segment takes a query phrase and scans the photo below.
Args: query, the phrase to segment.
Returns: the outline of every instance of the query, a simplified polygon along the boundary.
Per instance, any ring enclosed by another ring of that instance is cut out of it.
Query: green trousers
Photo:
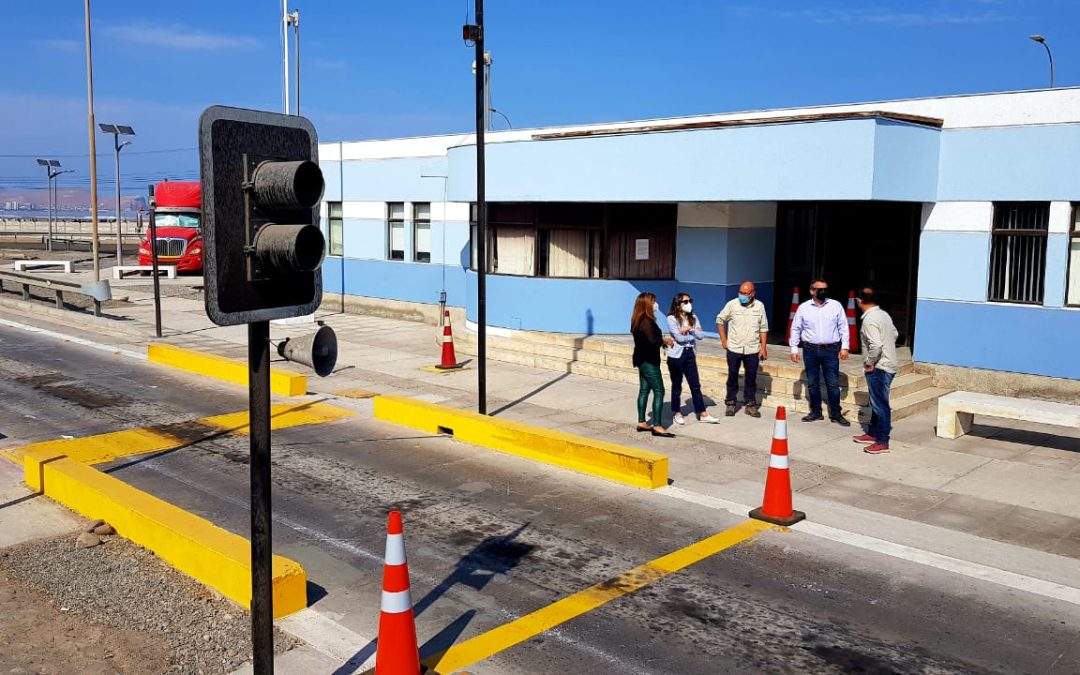
[[[649,363],[644,363],[639,366],[639,395],[637,399],[639,423],[646,423],[646,415],[649,393],[653,393],[653,405],[652,424],[662,426],[662,417],[664,396],[665,392],[662,375],[659,367]]]

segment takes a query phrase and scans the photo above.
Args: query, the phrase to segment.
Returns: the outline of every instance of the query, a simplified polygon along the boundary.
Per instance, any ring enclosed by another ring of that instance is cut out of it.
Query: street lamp
[[[1050,88],[1054,88],[1054,65],[1051,51],[1045,38],[1041,35],[1036,34],[1028,37],[1033,41],[1042,44],[1046,51],[1049,59],[1050,71]]]
[[[119,142],[120,135],[131,136],[136,135],[131,126],[99,123],[99,127],[103,133],[114,134],[115,166],[115,205],[116,227],[116,266],[122,265],[121,198],[120,171],[120,152],[123,147],[129,145],[131,141]]]
[[[48,237],[46,243],[46,250],[51,251],[52,249],[54,209],[53,184],[53,179],[61,173],[66,173],[58,170],[62,164],[58,160],[52,159],[44,159],[38,158],[36,161],[38,165],[46,167],[47,175],[48,222]]]

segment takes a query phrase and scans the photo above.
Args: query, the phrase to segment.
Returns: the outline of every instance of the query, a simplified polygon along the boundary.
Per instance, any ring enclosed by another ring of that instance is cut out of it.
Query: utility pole
[[[87,69],[88,121],[90,176],[92,240],[92,249],[94,281],[100,281],[100,270],[98,228],[98,204],[96,162],[96,140],[93,95],[90,0],[84,0],[86,55]]]
[[[484,48],[483,0],[475,0],[475,24],[466,24],[463,28],[463,36],[466,41],[473,41],[475,48],[475,108],[477,185],[476,189],[477,211],[477,239],[475,243],[477,254],[477,315],[478,331],[477,335],[478,359],[478,413],[486,415],[486,285],[487,263],[487,209],[485,189],[485,130],[488,121],[487,78],[487,63]]]

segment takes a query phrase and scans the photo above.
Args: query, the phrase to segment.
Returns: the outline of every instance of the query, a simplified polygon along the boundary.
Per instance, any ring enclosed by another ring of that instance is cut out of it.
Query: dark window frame
[[[1044,305],[1050,202],[994,202],[988,272],[987,302],[1039,306]],[[1008,262],[1009,256],[1024,256],[1020,263],[1026,266],[1035,265],[1038,269],[1019,270]]]
[[[1064,306],[1069,307],[1080,307],[1080,301],[1072,303],[1069,302],[1069,288],[1073,272],[1080,274],[1080,269],[1074,269],[1072,263],[1072,249],[1074,242],[1080,242],[1080,224],[1077,220],[1080,215],[1080,203],[1074,202],[1071,205],[1071,219],[1066,244],[1067,248],[1066,275]]]
[[[328,201],[327,206],[328,228],[328,255],[342,257],[344,254],[343,247],[344,223],[343,202],[339,201]],[[338,220],[338,237],[336,241],[334,235],[335,229],[334,224]],[[335,204],[339,213],[338,217],[333,216]]]
[[[431,262],[431,202],[414,202],[411,204],[412,210],[412,224],[413,262],[427,264]],[[428,244],[429,250],[425,253],[421,253],[419,249],[418,242],[419,225],[427,225],[429,235],[428,240]],[[428,215],[426,219],[419,218],[418,213],[418,206],[427,205],[428,209]],[[427,259],[422,259],[422,255],[426,255]]]
[[[602,217],[596,223],[541,222],[541,208],[553,206],[542,203],[527,203],[489,204],[487,238],[488,273],[509,276],[549,279],[651,281],[667,281],[675,279],[677,231],[677,210],[670,223],[661,226],[626,225],[612,224],[611,213],[614,207],[625,205],[570,203],[562,206],[591,206],[602,211]],[[610,276],[611,233],[637,235],[641,238],[663,235],[670,237],[670,259],[662,262],[668,273],[663,276]],[[543,247],[550,242],[550,232],[568,229],[590,231],[590,236],[587,242],[588,259],[587,266],[589,276],[549,276],[548,271],[549,253]],[[533,270],[531,274],[512,274],[498,271],[498,229],[499,227],[530,228],[534,233]],[[476,272],[477,206],[474,202],[470,206],[470,270]],[[493,222],[492,215],[499,207],[506,207],[518,213],[506,222]],[[524,216],[531,207],[532,216]],[[598,270],[596,275],[591,275],[594,267]]]
[[[395,225],[400,225],[403,237],[403,245],[404,247],[405,229],[405,202],[387,202],[387,227],[386,231],[387,235],[386,259],[390,261],[400,262],[404,262],[405,258],[405,248],[401,249],[400,256],[395,256],[395,250],[393,247],[393,233]],[[392,217],[394,205],[401,205],[401,218],[399,219]]]

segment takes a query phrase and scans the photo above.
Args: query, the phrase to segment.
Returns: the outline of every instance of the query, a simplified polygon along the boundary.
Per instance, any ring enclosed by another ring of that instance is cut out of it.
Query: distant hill
[[[45,189],[7,188],[0,186],[0,207],[5,202],[13,201],[25,204],[47,204],[48,198]],[[63,209],[90,209],[90,191],[82,188],[68,188],[60,187],[57,191],[57,205]],[[146,208],[146,199],[143,195],[121,195],[121,207],[125,210],[136,210],[141,207]],[[111,209],[114,203],[115,194],[99,193],[99,208]]]

